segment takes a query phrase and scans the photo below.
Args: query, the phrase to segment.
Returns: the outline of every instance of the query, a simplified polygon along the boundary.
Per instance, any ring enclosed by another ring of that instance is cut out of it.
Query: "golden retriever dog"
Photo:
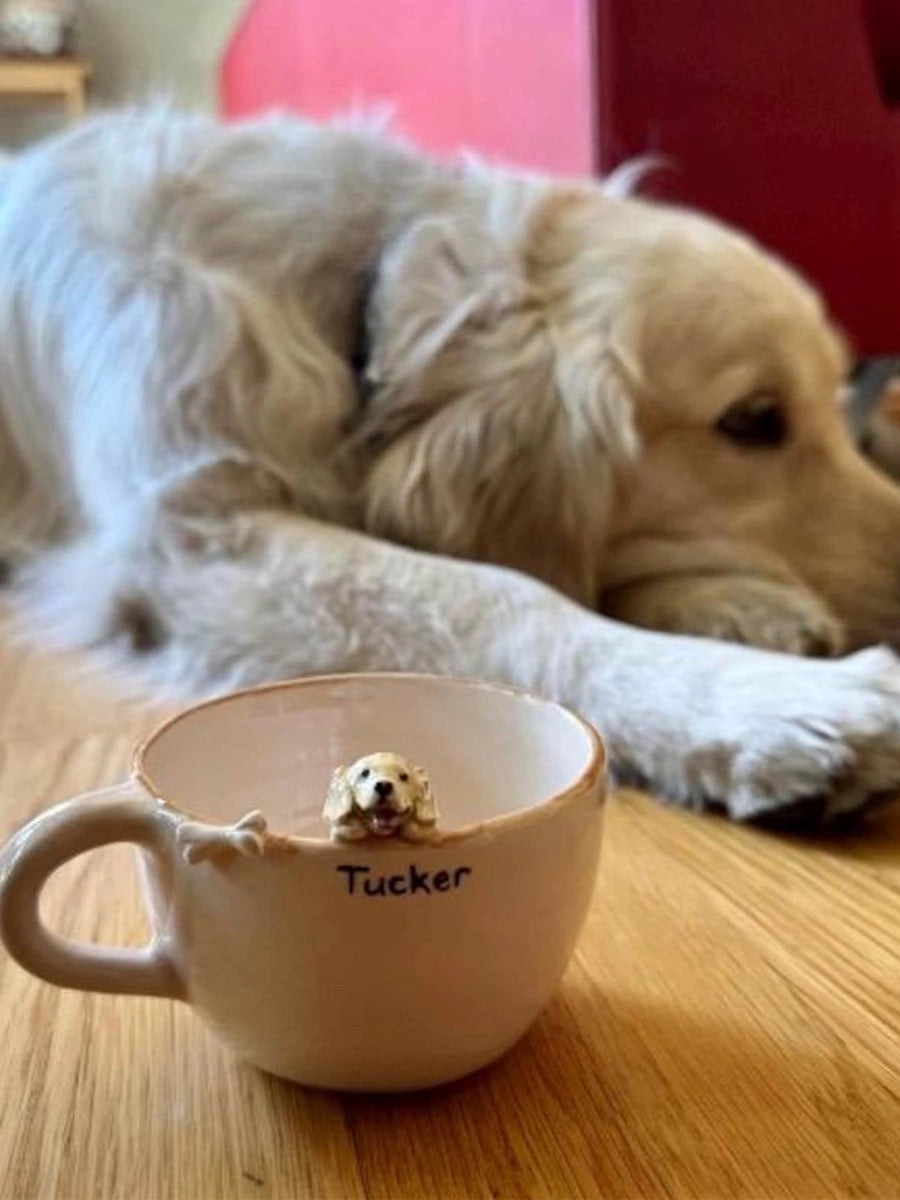
[[[4,168],[0,204],[0,556],[11,565],[11,593],[33,631],[98,650],[169,692],[207,691],[306,673],[390,669],[486,676],[551,695],[580,709],[604,731],[619,777],[641,780],[675,801],[752,820],[801,813],[827,820],[900,785],[900,664],[882,644],[900,641],[900,492],[861,460],[846,435],[839,404],[847,359],[814,291],[747,239],[703,217],[620,195],[615,185],[555,180],[469,163],[441,164],[368,130],[283,119],[226,127],[209,119],[153,110],[107,115],[29,151]]]

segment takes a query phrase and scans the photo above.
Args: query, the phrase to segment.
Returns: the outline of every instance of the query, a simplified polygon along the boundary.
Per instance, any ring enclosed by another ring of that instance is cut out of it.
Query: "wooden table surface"
[[[524,1041],[504,1061],[473,1079],[433,1093],[411,1097],[349,1098],[304,1091],[239,1064],[177,1003],[64,992],[39,983],[2,956],[0,971],[0,1197],[153,1200],[234,1197],[900,1197],[900,809],[882,812],[864,833],[833,843],[793,843],[663,808],[632,792],[610,802],[602,874],[585,934],[558,996]],[[0,629],[0,831],[4,835],[38,809],[86,788],[122,779],[134,739],[163,711],[123,699],[72,659],[18,650]],[[49,885],[45,906],[48,921],[66,934],[120,942],[141,940],[143,926],[129,850],[117,846],[69,864]]]

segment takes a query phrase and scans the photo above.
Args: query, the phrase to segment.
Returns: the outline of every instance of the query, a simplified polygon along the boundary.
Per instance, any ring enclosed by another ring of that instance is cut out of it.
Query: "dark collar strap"
[[[356,326],[350,356],[350,362],[356,384],[359,412],[365,411],[372,391],[372,383],[367,371],[371,355],[371,304],[378,277],[377,262],[367,269],[363,277],[356,313]]]

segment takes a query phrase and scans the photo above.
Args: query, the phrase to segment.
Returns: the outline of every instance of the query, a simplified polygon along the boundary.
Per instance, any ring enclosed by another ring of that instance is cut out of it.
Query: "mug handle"
[[[86,794],[41,813],[11,837],[0,853],[0,938],[11,956],[27,971],[55,985],[90,991],[184,998],[184,986],[158,935],[142,949],[112,948],[67,940],[47,929],[39,915],[40,894],[49,876],[67,861],[91,849],[118,842],[133,842],[161,859],[171,835],[169,819],[160,802],[133,782]]]

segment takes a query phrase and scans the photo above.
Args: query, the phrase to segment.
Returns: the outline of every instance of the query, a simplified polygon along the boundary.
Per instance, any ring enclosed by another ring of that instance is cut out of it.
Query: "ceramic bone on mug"
[[[355,1090],[398,1090],[430,1086],[471,1073],[504,1053],[525,1031],[554,992],[584,922],[598,864],[605,785],[604,753],[594,729],[558,705],[491,685],[426,676],[370,675],[313,679],[243,692],[189,710],[162,728],[137,751],[132,782],[64,803],[36,818],[12,838],[0,856],[0,937],[23,967],[58,986],[186,999],[239,1055],[268,1071],[308,1085]],[[64,941],[41,923],[38,907],[41,888],[54,869],[85,850],[124,840],[139,847],[154,938],[143,950],[113,949]],[[426,842],[374,837],[350,844],[332,841],[320,811],[335,764],[354,761],[377,747],[392,747],[426,769],[440,801],[440,821]],[[397,1019],[370,1021],[372,1007]]]

